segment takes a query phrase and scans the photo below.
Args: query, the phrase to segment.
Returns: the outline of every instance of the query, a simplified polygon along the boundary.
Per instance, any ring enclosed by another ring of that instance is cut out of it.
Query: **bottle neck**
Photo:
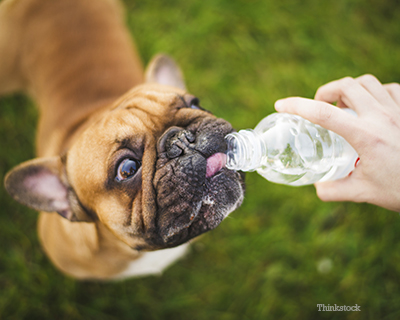
[[[238,132],[231,133],[226,136],[225,139],[227,143],[227,160],[226,167],[232,170],[253,171],[260,167],[263,154],[265,154],[265,147],[254,130],[248,129],[244,130],[241,130]]]

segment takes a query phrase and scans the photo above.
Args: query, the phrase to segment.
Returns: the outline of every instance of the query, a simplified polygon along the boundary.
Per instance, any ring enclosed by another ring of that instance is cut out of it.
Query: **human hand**
[[[395,211],[400,211],[400,85],[396,83],[382,85],[373,75],[364,75],[355,79],[348,77],[328,83],[317,90],[314,100],[294,97],[278,100],[275,104],[276,111],[296,114],[308,120],[340,135],[350,143],[357,152],[360,158],[357,166],[351,175],[340,180],[316,183],[317,196],[324,201],[341,201],[368,202]],[[357,113],[358,117],[345,112],[339,108],[351,108]],[[331,103],[337,102],[337,107]]]

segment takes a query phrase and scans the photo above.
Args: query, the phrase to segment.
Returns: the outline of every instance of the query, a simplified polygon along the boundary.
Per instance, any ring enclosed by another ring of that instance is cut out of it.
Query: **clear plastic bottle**
[[[249,129],[229,134],[225,138],[227,142],[227,160],[226,167],[233,170],[250,171],[256,170],[260,175],[272,182],[296,186],[308,185],[320,181],[336,180],[345,177],[353,170],[358,157],[357,153],[345,139],[335,133],[310,122],[296,115],[281,113],[274,113],[263,119],[253,130]],[[345,110],[350,113],[357,115],[350,109]]]

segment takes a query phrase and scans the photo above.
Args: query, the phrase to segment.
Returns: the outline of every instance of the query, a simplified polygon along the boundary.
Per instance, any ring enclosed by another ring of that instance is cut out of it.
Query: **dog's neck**
[[[143,69],[127,32],[124,27],[120,7],[113,1],[98,1],[94,6],[90,1],[82,1],[78,6],[73,1],[33,2],[28,15],[30,21],[29,26],[24,35],[28,41],[21,59],[24,69],[29,71],[24,75],[29,93],[38,101],[40,111],[39,130],[37,140],[37,156],[52,156],[63,152],[70,144],[75,132],[80,131],[89,116],[97,110],[109,105],[132,87],[143,82]]]

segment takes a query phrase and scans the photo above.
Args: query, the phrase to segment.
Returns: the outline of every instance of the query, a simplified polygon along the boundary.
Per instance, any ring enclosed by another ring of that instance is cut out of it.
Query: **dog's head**
[[[104,224],[115,236],[135,249],[151,250],[175,246],[216,227],[226,216],[240,205],[243,198],[243,181],[241,175],[224,167],[226,146],[224,140],[225,135],[232,132],[231,124],[214,116],[200,107],[199,100],[186,92],[181,74],[173,61],[163,55],[153,61],[147,73],[147,83],[134,88],[108,109],[103,110],[92,117],[90,125],[76,138],[66,154],[60,157],[34,159],[18,166],[7,175],[5,183],[8,192],[20,202],[40,211],[56,212],[70,221],[91,221]]]

